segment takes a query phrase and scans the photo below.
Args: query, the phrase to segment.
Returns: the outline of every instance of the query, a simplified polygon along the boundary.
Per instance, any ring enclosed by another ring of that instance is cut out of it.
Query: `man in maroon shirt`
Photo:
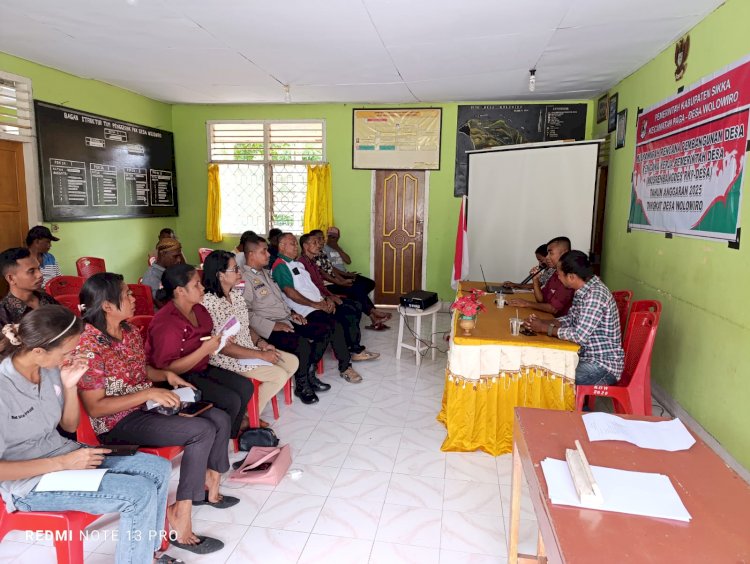
[[[575,292],[564,286],[557,275],[551,276],[543,287],[539,283],[539,273],[532,278],[534,295],[536,302],[532,302],[522,299],[512,299],[507,301],[510,306],[528,308],[539,311],[551,313],[557,317],[566,315],[572,303],[573,297]],[[549,242],[547,246],[547,255],[545,259],[548,267],[556,269],[561,256],[570,250],[570,240],[566,237],[557,237]]]

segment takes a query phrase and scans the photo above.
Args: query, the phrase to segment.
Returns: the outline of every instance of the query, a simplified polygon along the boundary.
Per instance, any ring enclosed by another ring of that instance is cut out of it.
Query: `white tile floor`
[[[463,563],[504,562],[507,556],[506,539],[510,489],[510,454],[495,458],[483,453],[444,453],[439,450],[446,431],[435,419],[440,407],[446,357],[442,352],[416,369],[413,354],[405,351],[400,361],[395,360],[396,319],[388,332],[363,331],[363,344],[382,355],[377,361],[355,364],[365,380],[360,385],[347,384],[338,375],[335,362],[327,353],[324,380],[333,386],[315,405],[306,406],[297,401],[291,407],[280,402],[281,418],[272,425],[283,442],[293,446],[293,467],[305,471],[297,481],[286,478],[276,487],[240,485],[226,481],[222,491],[241,498],[240,504],[224,511],[202,506],[194,510],[194,531],[222,539],[226,546],[218,553],[201,557],[172,548],[167,552],[190,563],[259,562],[265,564],[304,563]],[[56,562],[51,543],[27,543],[23,532],[13,532],[0,545],[0,562],[37,563]],[[536,547],[536,523],[528,498],[522,505],[521,549],[530,553]],[[100,539],[86,543],[86,564],[112,563],[114,543]],[[113,530],[117,521],[109,515],[93,525],[92,530]],[[449,315],[439,313],[439,330],[448,329]],[[177,486],[175,470],[172,480],[172,493]],[[439,338],[440,349],[448,345]],[[273,421],[268,412],[263,418]],[[232,461],[242,456],[231,454]]]

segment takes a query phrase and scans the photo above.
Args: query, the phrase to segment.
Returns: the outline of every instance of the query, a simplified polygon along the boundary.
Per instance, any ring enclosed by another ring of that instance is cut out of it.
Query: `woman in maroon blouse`
[[[213,538],[195,535],[192,531],[191,506],[206,504],[219,508],[226,508],[237,504],[239,499],[219,494],[220,475],[230,469],[227,450],[230,428],[230,417],[221,409],[210,409],[194,419],[144,410],[144,403],[150,400],[167,407],[179,407],[180,399],[170,388],[192,385],[173,372],[156,369],[147,365],[142,339],[138,330],[124,321],[134,315],[135,298],[120,274],[100,273],[88,278],[80,293],[84,319],[87,323],[79,343],[79,351],[88,359],[88,369],[79,382],[80,396],[101,444],[138,444],[148,446],[183,446],[184,451],[180,466],[180,476],[175,503],[168,508],[168,519],[177,536],[175,546],[202,554],[222,549],[223,543]],[[169,388],[155,387],[152,382],[167,382]]]
[[[247,405],[254,391],[251,380],[228,370],[209,365],[209,356],[217,352],[221,338],[220,334],[212,336],[213,325],[211,316],[201,304],[204,294],[204,290],[197,272],[194,267],[183,263],[167,268],[162,277],[163,288],[159,290],[158,296],[165,305],[156,314],[149,328],[146,350],[149,366],[174,372],[201,390],[203,399],[212,402],[214,406],[227,412],[231,421],[231,437],[238,436]]]

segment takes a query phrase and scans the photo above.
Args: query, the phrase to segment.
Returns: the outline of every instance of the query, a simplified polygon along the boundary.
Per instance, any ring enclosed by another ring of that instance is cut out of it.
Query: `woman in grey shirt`
[[[0,491],[8,511],[59,511],[74,510],[94,514],[121,513],[115,561],[119,564],[151,562],[162,540],[169,476],[172,467],[167,460],[141,453],[128,457],[105,457],[110,451],[104,448],[89,448],[61,436],[56,429],[58,425],[67,432],[76,432],[80,415],[76,386],[88,366],[85,358],[76,357],[75,353],[83,325],[68,309],[57,305],[46,305],[31,311],[16,325],[4,325],[0,339]],[[63,491],[39,492],[35,489],[42,475],[54,471],[99,468],[108,469],[97,491]],[[164,563],[176,561],[163,554],[156,562]]]

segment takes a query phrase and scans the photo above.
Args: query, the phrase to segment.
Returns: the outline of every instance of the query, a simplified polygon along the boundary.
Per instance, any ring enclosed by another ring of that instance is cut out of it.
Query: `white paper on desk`
[[[195,402],[195,390],[189,387],[185,386],[170,390],[177,395],[182,403],[190,403]],[[152,400],[148,400],[146,403],[146,409],[150,410],[157,406],[162,405]]]
[[[591,465],[593,475],[602,493],[603,504],[597,507],[582,504],[575,488],[567,462],[546,457],[541,463],[548,488],[551,503],[570,506],[689,522],[691,517],[668,477],[662,474],[628,471]]]
[[[587,431],[589,441],[615,440],[626,441],[643,448],[671,451],[688,450],[696,441],[678,418],[668,421],[652,422],[630,420],[606,413],[596,412],[583,415],[582,419]]]
[[[238,359],[239,364],[243,366],[275,366],[269,362],[262,359],[256,358],[251,359]]]
[[[234,315],[228,319],[222,327],[220,332],[221,334],[221,341],[219,346],[217,350],[214,354],[218,354],[222,350],[226,344],[229,338],[239,333],[241,327],[239,322]]]
[[[48,473],[43,475],[35,488],[36,492],[59,491],[98,491],[101,482],[108,469],[86,469],[82,470],[67,470]]]

